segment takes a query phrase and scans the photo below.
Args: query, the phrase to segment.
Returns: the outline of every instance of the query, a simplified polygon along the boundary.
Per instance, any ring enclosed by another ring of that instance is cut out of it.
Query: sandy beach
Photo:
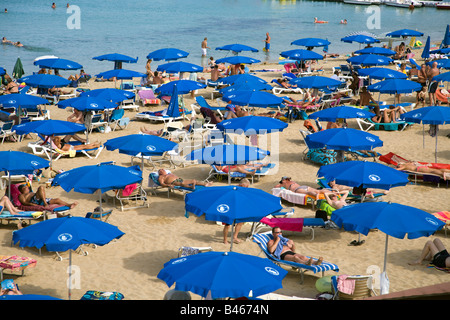
[[[185,217],[183,197],[181,193],[171,193],[170,198],[163,190],[155,196],[146,188],[149,195],[149,207],[122,211],[116,207],[108,222],[116,226],[125,233],[123,237],[102,247],[87,247],[88,256],[73,254],[73,265],[78,266],[80,283],[75,283],[72,292],[72,299],[77,300],[88,290],[113,291],[121,292],[127,300],[161,300],[170,287],[156,277],[165,262],[176,257],[178,249],[183,246],[210,246],[216,251],[227,251],[230,245],[222,243],[222,225],[195,216]],[[296,242],[298,252],[316,257],[323,256],[325,260],[337,264],[340,269],[339,274],[355,275],[366,274],[371,266],[383,267],[385,243],[385,234],[380,231],[371,231],[367,237],[361,236],[366,242],[360,246],[348,246],[351,241],[357,239],[358,234],[340,229],[316,229],[314,240],[310,240],[309,232],[284,234]],[[11,245],[12,232],[17,229],[15,222],[0,225],[1,255],[18,255],[37,259],[36,267],[27,269],[24,276],[6,275],[5,278],[13,278],[23,293],[48,295],[67,300],[68,260],[56,261],[54,253],[43,249],[41,256],[36,248],[21,248]],[[448,274],[433,268],[427,268],[426,264],[411,266],[407,263],[417,259],[428,237],[413,240],[390,238],[387,259],[387,271],[392,292],[447,282]],[[251,186],[270,192],[282,176],[286,175],[301,184],[317,187],[315,180],[319,165],[302,159],[302,151],[306,148],[298,129],[304,129],[302,120],[295,120],[279,136],[279,161],[278,172],[274,175],[262,177]],[[370,131],[383,141],[384,145],[376,150],[382,154],[393,152],[407,159],[434,163],[435,140],[426,133],[423,147],[422,125],[414,125],[401,132],[393,131]],[[392,189],[384,200],[415,207],[431,213],[450,210],[449,187],[418,183]],[[312,299],[319,293],[314,286],[320,274],[306,273],[304,284],[300,284],[300,274],[289,271],[278,294]],[[129,166],[131,157],[104,149],[97,159],[89,159],[81,155],[71,158],[66,157],[54,162],[54,169],[69,170],[76,167],[114,160],[117,165]],[[67,193],[59,187],[46,188],[48,197],[58,197],[69,202],[75,201],[79,203],[69,214],[82,217],[98,205],[98,194]],[[141,127],[161,129],[164,124],[152,124],[146,121],[132,121],[125,130],[118,129],[106,134],[94,131],[89,140],[103,142],[114,137],[138,133]],[[438,163],[450,163],[450,140],[446,137],[450,132],[450,126],[440,126],[438,142]],[[233,251],[253,255],[260,255],[260,250],[254,242],[246,239],[251,224],[245,224],[239,235],[241,243],[233,245]],[[184,168],[179,167],[171,170],[182,178],[206,179],[210,169],[209,165],[192,165]],[[269,81],[280,76],[284,70],[282,64],[264,64],[250,66],[250,70],[272,70],[264,72],[256,72],[257,76]],[[294,217],[314,217],[315,213],[311,206],[296,206],[282,201],[283,207],[295,207]],[[331,76],[333,67],[345,62],[346,55],[319,62],[319,66],[324,66],[326,76]],[[21,143],[6,142],[0,146],[0,150],[14,150],[32,152],[26,145],[33,139],[24,139]],[[51,118],[65,120],[70,113],[51,104]],[[446,237],[444,231],[439,231],[433,237],[440,238],[446,247],[450,249],[450,237]],[[112,82],[91,82],[91,89],[114,86]],[[153,171],[152,167],[147,165],[143,174],[143,185],[147,187],[149,173]],[[209,100],[211,88],[199,91],[212,105],[217,102]],[[414,94],[409,96],[402,96],[402,102],[415,102],[416,98]],[[185,103],[189,110],[194,100],[186,94]],[[127,110],[124,116],[132,119],[137,112]],[[380,99],[392,102],[394,96],[382,95]],[[139,111],[163,109],[159,107],[141,107]],[[358,129],[356,121],[348,120],[349,127]],[[113,208],[112,201],[103,204],[103,208]],[[33,189],[46,182],[33,182]],[[215,181],[214,185],[225,185],[225,182]],[[198,74],[206,79],[210,74]],[[196,295],[192,294],[193,299],[201,299]],[[420,52],[416,50],[416,57],[420,57]],[[325,275],[335,275],[333,271]],[[63,256],[68,257],[67,251]]]

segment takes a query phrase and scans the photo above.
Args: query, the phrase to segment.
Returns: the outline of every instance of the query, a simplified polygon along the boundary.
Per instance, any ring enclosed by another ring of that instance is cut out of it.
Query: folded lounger
[[[280,259],[268,252],[267,245],[268,241],[272,239],[272,234],[255,234],[253,238],[253,242],[257,243],[261,250],[266,256],[269,259],[275,263],[283,267],[290,267],[299,272],[301,276],[301,283],[303,283],[304,277],[304,273],[307,271],[312,271],[313,273],[322,272],[322,277],[325,271],[329,271],[331,270],[337,272],[339,271],[339,267],[335,264],[328,262],[324,261],[319,265],[309,265],[297,263]]]

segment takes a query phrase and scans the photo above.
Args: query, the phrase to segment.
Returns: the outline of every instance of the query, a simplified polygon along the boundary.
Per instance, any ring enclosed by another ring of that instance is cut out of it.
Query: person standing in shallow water
[[[270,48],[271,37],[270,36],[268,32],[266,34],[266,39],[264,40],[265,44],[264,51],[269,52]]]

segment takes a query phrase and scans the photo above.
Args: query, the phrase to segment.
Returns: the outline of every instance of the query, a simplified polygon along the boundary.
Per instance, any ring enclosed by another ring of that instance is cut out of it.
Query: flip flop
[[[357,246],[358,245],[358,241],[356,240],[354,240],[350,242],[349,245],[353,246]]]

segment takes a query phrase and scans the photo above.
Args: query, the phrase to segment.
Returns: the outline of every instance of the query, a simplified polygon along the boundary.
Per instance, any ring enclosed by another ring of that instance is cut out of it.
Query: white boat
[[[380,1],[370,0],[343,0],[344,3],[349,4],[363,5],[367,5],[380,4],[381,2],[381,0]]]
[[[390,6],[398,7],[409,8],[413,6],[416,7],[422,7],[423,5],[422,3],[412,0],[396,0],[392,1],[385,1],[384,4]]]
[[[423,6],[426,7],[436,7],[436,4],[439,2],[435,1],[421,1],[419,0],[420,4],[421,2]]]
[[[443,2],[441,3],[437,3],[436,6],[437,9],[443,9],[450,10],[450,2]]]

